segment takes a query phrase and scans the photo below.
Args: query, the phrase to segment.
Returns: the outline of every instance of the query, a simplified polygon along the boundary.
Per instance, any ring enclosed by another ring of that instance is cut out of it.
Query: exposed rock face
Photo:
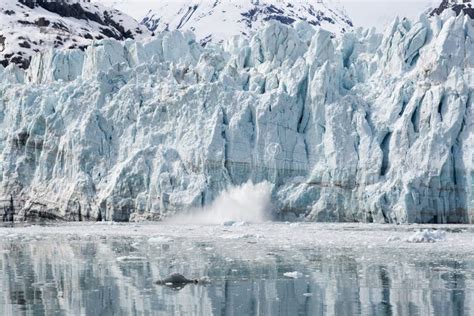
[[[445,10],[452,10],[458,15],[462,13],[469,16],[470,18],[474,19],[474,9],[473,5],[472,0],[443,0],[440,5],[440,6],[434,9],[431,14],[434,15],[438,15],[442,14]]]
[[[473,185],[473,106],[474,24],[468,17],[448,13],[430,19],[423,17],[418,22],[396,21],[382,36],[368,32],[348,33],[336,40],[324,30],[315,31],[306,23],[297,23],[291,27],[274,22],[259,31],[251,40],[235,39],[221,47],[202,48],[190,33],[173,32],[160,34],[151,42],[102,40],[83,52],[54,50],[35,56],[27,73],[13,66],[0,70],[0,107],[1,193],[7,200],[12,193],[21,217],[31,214],[75,220],[86,219],[128,220],[131,216],[158,219],[185,208],[210,204],[224,188],[251,180],[257,183],[266,180],[274,184],[273,197],[277,215],[284,219],[299,216],[318,221],[431,222],[470,222],[474,218]]]
[[[147,29],[130,17],[118,11],[103,6],[99,4],[77,1],[21,0],[2,0],[0,4],[0,63],[4,66],[14,63],[25,69],[29,67],[31,56],[37,52],[51,47],[73,49],[84,49],[95,40],[110,38],[121,40],[139,38],[146,34],[150,34]]]

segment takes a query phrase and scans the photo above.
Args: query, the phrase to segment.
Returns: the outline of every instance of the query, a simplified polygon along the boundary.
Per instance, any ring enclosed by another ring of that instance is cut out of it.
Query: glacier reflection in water
[[[253,239],[217,244],[209,241],[199,242],[195,240],[120,236],[75,236],[71,234],[62,236],[30,237],[11,234],[0,241],[0,313],[4,315],[79,315],[340,315],[467,315],[474,312],[474,282],[472,258],[444,258],[426,256],[413,261],[414,256],[400,252],[375,251],[376,260],[367,260],[348,249],[341,250],[298,248],[281,248],[261,247]],[[189,277],[208,276],[212,282],[208,285],[187,285],[179,291],[156,285],[155,281],[173,272],[180,272]],[[284,277],[284,272],[299,271],[304,275],[296,279]]]

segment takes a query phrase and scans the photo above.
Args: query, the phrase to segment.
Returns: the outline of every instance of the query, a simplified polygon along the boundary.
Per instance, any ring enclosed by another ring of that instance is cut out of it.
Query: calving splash
[[[181,213],[167,220],[167,222],[185,224],[220,224],[231,221],[239,221],[255,223],[260,223],[270,219],[271,210],[272,206],[271,199],[272,184],[266,181],[256,184],[250,181],[241,185],[231,187],[221,193],[215,201],[210,206],[195,209],[191,209],[187,212]]]

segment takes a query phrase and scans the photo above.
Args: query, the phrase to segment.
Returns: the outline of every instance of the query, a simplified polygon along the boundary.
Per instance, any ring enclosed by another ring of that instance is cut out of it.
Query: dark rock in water
[[[177,273],[175,273],[162,280],[157,281],[156,284],[166,286],[176,290],[179,290],[183,288],[188,284],[192,283],[193,284],[197,284],[200,282],[196,279],[188,279],[181,274]]]
[[[181,274],[177,273],[175,273],[170,276],[162,280],[156,282],[159,284],[177,284],[194,283],[198,283],[198,280],[195,279],[193,280],[188,279]]]

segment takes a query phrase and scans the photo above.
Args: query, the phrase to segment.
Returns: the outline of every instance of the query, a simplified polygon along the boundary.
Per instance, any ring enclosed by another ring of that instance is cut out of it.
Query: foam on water
[[[271,198],[272,185],[267,181],[255,184],[250,181],[239,186],[234,186],[221,193],[215,201],[210,206],[196,209],[192,209],[187,212],[180,214],[168,219],[169,222],[183,224],[220,224],[231,221],[240,222],[260,223],[270,219],[270,215],[272,207]]]

